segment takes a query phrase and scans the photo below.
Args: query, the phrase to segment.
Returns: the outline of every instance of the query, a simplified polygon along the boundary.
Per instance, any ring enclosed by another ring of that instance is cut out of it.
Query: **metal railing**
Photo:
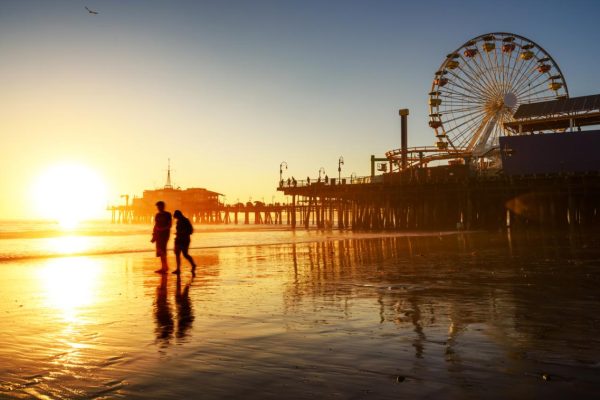
[[[375,177],[375,181],[371,176],[363,176],[359,177],[353,176],[348,177],[342,177],[340,181],[338,178],[330,178],[326,179],[322,178],[316,178],[314,179],[310,178],[303,180],[290,179],[279,181],[279,188],[304,187],[316,185],[325,186],[353,185],[360,184],[368,184],[372,183],[377,180],[378,176]]]

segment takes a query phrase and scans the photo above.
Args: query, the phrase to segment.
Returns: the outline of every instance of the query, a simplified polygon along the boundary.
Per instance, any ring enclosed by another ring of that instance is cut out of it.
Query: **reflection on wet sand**
[[[600,305],[600,250],[598,234],[524,232],[517,234],[494,233],[418,236],[346,237],[309,243],[263,246],[245,246],[197,251],[198,275],[156,276],[156,258],[143,255],[60,259],[3,266],[4,285],[0,293],[0,397],[101,398],[195,398],[200,386],[204,398],[281,398],[282,393],[291,398],[521,398],[532,393],[546,398],[589,397],[598,384]]]
[[[154,304],[154,316],[156,324],[155,332],[157,341],[161,346],[169,346],[174,334],[177,339],[184,339],[186,335],[190,333],[194,319],[193,308],[190,296],[190,288],[194,278],[182,287],[181,276],[177,275],[172,278],[176,280],[174,298],[176,309],[176,318],[177,322],[175,325],[171,303],[168,297],[168,275],[161,275],[159,284],[156,290],[156,298]]]
[[[160,283],[156,290],[156,299],[154,304],[156,327],[155,331],[157,340],[161,345],[168,345],[173,335],[174,327],[173,314],[171,310],[171,306],[168,299],[167,286],[167,275],[160,275]]]
[[[411,330],[415,363],[426,356],[443,357],[452,373],[464,362],[482,357],[497,358],[512,357],[541,363],[540,369],[553,369],[545,363],[597,365],[600,355],[599,351],[581,352],[581,348],[593,348],[598,320],[590,310],[599,310],[598,295],[595,286],[598,282],[598,255],[590,249],[595,245],[593,239],[571,234],[562,238],[555,235],[526,232],[516,237],[507,235],[471,234],[412,238],[401,237],[361,240],[349,240],[310,244],[304,249],[293,247],[293,276],[286,285],[284,296],[284,312],[289,315],[302,312],[307,302],[322,302],[339,309],[349,321],[359,311],[355,305],[360,299],[368,299],[377,304],[379,324],[391,322],[397,325],[402,338]],[[563,373],[562,368],[555,368],[557,376]]]
[[[180,339],[184,338],[191,330],[194,319],[193,308],[190,296],[190,287],[192,283],[192,279],[182,289],[181,278],[178,274],[177,281],[175,299],[177,307],[177,324],[176,337]]]

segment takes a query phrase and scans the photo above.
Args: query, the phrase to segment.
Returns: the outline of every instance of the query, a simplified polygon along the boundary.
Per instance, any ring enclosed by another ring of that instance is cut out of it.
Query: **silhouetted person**
[[[158,201],[156,205],[158,212],[155,216],[155,221],[151,243],[152,242],[156,244],[156,256],[161,258],[161,269],[154,272],[164,274],[168,272],[167,255],[167,244],[170,236],[170,232],[172,224],[172,217],[170,213],[165,210],[165,203],[162,201]]]
[[[325,184],[328,184],[329,180],[328,176],[326,174],[324,180]]]
[[[175,250],[177,269],[172,273],[176,274],[180,274],[181,254],[189,261],[192,267],[192,274],[195,274],[196,264],[188,252],[191,240],[190,236],[193,232],[193,227],[189,219],[184,216],[179,209],[174,212],[174,217],[177,221],[176,225]]]
[[[156,327],[155,331],[157,340],[167,345],[172,337],[174,329],[174,323],[173,316],[167,295],[167,280],[165,275],[162,275],[160,284],[157,288],[156,295],[156,299],[154,304],[154,308]]]
[[[191,329],[194,318],[192,305],[189,293],[191,282],[185,285],[182,291],[180,275],[177,275],[177,282],[175,298],[177,310],[177,320],[176,337],[181,338],[185,337],[190,329]]]

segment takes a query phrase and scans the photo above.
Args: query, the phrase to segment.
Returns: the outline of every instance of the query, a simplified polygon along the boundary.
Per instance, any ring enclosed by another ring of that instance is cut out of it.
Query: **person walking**
[[[175,246],[175,252],[177,268],[173,273],[176,274],[180,274],[181,254],[189,261],[192,267],[192,274],[195,275],[196,264],[193,259],[188,253],[191,240],[190,236],[193,234],[193,227],[189,219],[184,216],[180,210],[176,210],[173,215],[175,219],[177,219],[176,227]]]
[[[158,201],[156,205],[158,212],[155,216],[155,222],[151,242],[156,244],[156,256],[161,258],[161,269],[155,271],[156,273],[165,274],[168,272],[167,255],[167,244],[170,236],[170,232],[172,224],[172,218],[171,213],[165,211],[165,203],[162,201]]]

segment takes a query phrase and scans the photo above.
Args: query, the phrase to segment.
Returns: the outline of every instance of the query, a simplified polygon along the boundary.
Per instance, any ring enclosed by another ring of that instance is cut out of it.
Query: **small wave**
[[[442,236],[456,234],[456,232],[392,232],[370,233],[342,232],[337,235],[325,234],[321,233],[314,236],[310,235],[301,237],[294,236],[290,237],[288,236],[278,239],[266,240],[262,239],[241,241],[234,243],[208,243],[203,245],[190,247],[191,251],[218,249],[250,247],[277,246],[288,246],[296,244],[311,243],[318,243],[338,241],[368,240],[395,237]],[[124,254],[147,253],[154,253],[155,250],[153,246],[144,247],[124,248],[96,249],[61,253],[62,252],[25,254],[21,253],[11,254],[0,254],[0,263],[30,260],[68,257],[91,256],[103,256]],[[210,240],[200,239],[204,242],[210,242]],[[173,251],[172,247],[168,250]]]
[[[73,230],[51,229],[22,230],[16,229],[6,229],[0,230],[0,240],[9,239],[32,239],[55,238],[77,235],[76,236],[92,237],[96,236],[100,237],[123,236],[130,236],[134,235],[147,234],[151,229],[139,227],[129,227],[126,229],[119,229],[119,227],[110,225],[106,227],[94,229],[90,228]]]
[[[60,258],[68,257],[91,256],[114,255],[120,254],[153,252],[155,250],[139,249],[134,250],[116,250],[96,251],[92,251],[68,253],[35,254],[17,255],[0,255],[0,263],[9,262],[13,262],[30,260]]]
[[[101,237],[121,236],[144,235],[148,235],[152,230],[152,224],[116,224],[105,222],[86,223],[72,230],[65,230],[58,224],[54,222],[24,221],[12,221],[0,220],[0,240],[7,239],[33,239],[52,238],[76,235],[90,237],[96,236]],[[267,231],[268,232],[292,230],[287,226],[245,225],[198,225],[195,226],[196,232],[201,234],[210,233],[247,232]]]

